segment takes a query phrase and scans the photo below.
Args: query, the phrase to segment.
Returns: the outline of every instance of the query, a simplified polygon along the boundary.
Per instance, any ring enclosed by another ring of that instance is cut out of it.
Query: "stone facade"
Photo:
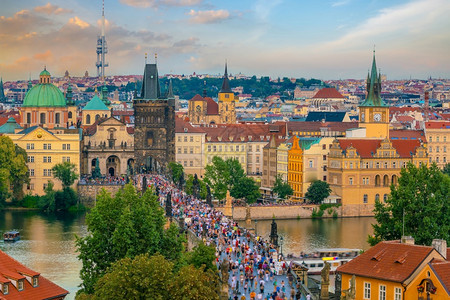
[[[82,204],[90,208],[95,207],[96,203],[96,199],[99,192],[103,189],[104,189],[108,192],[113,196],[121,189],[123,188],[123,185],[82,185],[78,184],[77,187],[77,191],[80,202]]]

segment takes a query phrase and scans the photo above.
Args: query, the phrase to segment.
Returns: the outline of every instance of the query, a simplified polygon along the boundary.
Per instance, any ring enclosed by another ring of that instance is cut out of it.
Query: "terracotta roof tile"
[[[187,132],[192,133],[201,133],[205,131],[200,127],[196,127],[192,126],[189,122],[187,122],[181,118],[179,118],[179,117],[175,119],[175,132],[178,133],[183,133]]]
[[[363,139],[339,139],[339,144],[342,149],[345,150],[351,146],[355,148],[361,158],[368,158],[372,157],[380,146],[381,140]]]
[[[215,102],[212,98],[208,97],[205,97],[207,98],[203,98],[207,101],[207,115],[218,115],[218,103]]]
[[[220,141],[226,142],[230,142],[231,140],[235,142],[246,142],[250,141],[255,142],[269,142],[270,138],[273,133],[277,138],[285,136],[285,125],[279,125],[279,130],[277,133],[274,129],[273,124],[222,124],[221,125],[205,126],[199,127],[206,133],[207,137],[207,142],[216,142]]]
[[[390,139],[403,139],[416,140],[420,140],[424,142],[426,142],[426,138],[424,133],[423,130],[390,130],[389,133]]]
[[[334,98],[346,98],[341,94],[334,88],[323,88],[316,93],[313,98],[317,99]]]
[[[444,121],[436,122],[426,122],[425,124],[425,128],[428,129],[450,129],[450,122]]]
[[[338,267],[337,271],[341,273],[352,274],[359,276],[397,282],[403,282],[408,279],[421,263],[435,250],[431,247],[414,245],[402,244],[397,241],[392,242],[381,242],[376,245],[354,259],[344,265]]]
[[[450,297],[450,261],[438,260],[433,260],[430,264],[430,266],[438,277],[442,284],[445,288],[447,292],[447,296],[448,294]]]
[[[416,148],[420,146],[420,144],[421,144],[419,140],[391,140],[393,146],[397,151],[397,152],[400,156],[401,157],[412,157],[412,155],[416,153]]]
[[[5,297],[0,290],[0,298],[4,298],[10,300],[40,299],[50,299],[58,297],[65,297],[68,293],[68,291],[62,288],[30,269],[20,263],[2,251],[0,251],[0,281],[7,279],[6,277],[25,278],[19,273],[24,273],[35,276],[39,276],[39,283],[38,287],[34,287],[24,278],[24,288],[20,293],[13,284],[9,284],[9,292]]]
[[[203,101],[205,100],[201,95],[197,94],[193,97],[193,98],[188,101]]]

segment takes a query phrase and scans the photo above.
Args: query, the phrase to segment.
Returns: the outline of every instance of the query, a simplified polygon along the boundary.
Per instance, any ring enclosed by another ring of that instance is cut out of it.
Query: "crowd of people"
[[[83,185],[123,185],[127,183],[127,180],[125,176],[106,176],[102,177],[94,178],[91,176],[81,176],[79,181],[78,184]]]
[[[134,183],[141,190],[144,183],[158,191],[160,198],[161,205],[165,205],[165,200],[170,192],[172,201],[172,211],[173,217],[185,220],[185,227],[199,238],[203,240],[205,244],[214,246],[216,250],[216,263],[221,274],[222,280],[228,282],[229,290],[229,299],[246,300],[250,299],[254,300],[269,299],[277,300],[286,299],[304,299],[296,290],[293,283],[293,277],[288,270],[288,264],[272,244],[260,237],[255,237],[246,229],[238,226],[238,223],[225,217],[220,211],[216,210],[200,200],[180,190],[162,175],[139,174],[133,177]]]

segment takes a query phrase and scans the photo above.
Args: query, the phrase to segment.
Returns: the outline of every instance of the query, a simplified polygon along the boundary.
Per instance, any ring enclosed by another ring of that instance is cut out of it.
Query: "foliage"
[[[193,186],[194,176],[191,174],[189,174],[185,186],[185,192],[189,195],[193,195]],[[206,182],[198,178],[199,183],[200,187],[200,198],[202,199],[206,199],[207,193]]]
[[[334,208],[335,207],[337,208],[341,206],[341,204],[335,203],[324,203],[320,204],[319,208],[321,209],[319,210],[324,210],[324,211],[330,208]]]
[[[168,166],[169,168],[172,179],[175,184],[179,185],[183,177],[184,169],[182,165],[176,162],[170,162]]]
[[[214,262],[216,257],[215,254],[215,248],[212,246],[207,246],[202,242],[194,248],[193,251],[188,253],[188,257],[187,262],[192,265],[205,271],[209,270],[213,271],[217,271],[217,268]]]
[[[45,194],[44,196],[39,198],[38,205],[39,208],[44,211],[49,212],[53,212],[56,210],[55,201],[55,196],[56,192],[53,189],[54,185],[52,181],[48,180],[47,186],[44,190]]]
[[[404,220],[405,235],[409,235],[413,236],[417,244],[430,245],[433,239],[444,239],[450,242],[450,177],[441,172],[435,164],[428,167],[425,165],[417,167],[410,163],[406,167],[402,169],[400,175],[397,186],[391,185],[391,194],[384,205],[379,201],[376,202],[374,211],[377,224],[373,224],[374,232],[374,236],[369,237],[369,243],[373,245],[383,240],[392,240],[401,239]]]
[[[6,199],[10,197],[10,187],[12,187],[12,195],[15,200],[21,200],[23,196],[23,185],[29,182],[29,178],[27,164],[26,166],[27,156],[25,150],[14,144],[10,138],[6,136],[0,136],[0,205],[3,205]]]
[[[275,179],[275,181],[273,189],[272,188],[273,193],[279,194],[278,195],[278,197],[284,199],[287,197],[285,196],[289,196],[293,194],[293,190],[292,188],[287,182],[283,181],[281,174],[278,174]]]
[[[311,217],[314,219],[318,218],[322,218],[322,217],[324,213],[324,211],[316,208],[314,208],[312,212]]]
[[[313,203],[317,204],[321,203],[324,199],[330,195],[331,190],[328,183],[320,180],[314,180],[308,188],[307,193],[306,191],[305,197],[311,201]]]
[[[443,168],[442,172],[447,175],[450,176],[450,163],[447,163]]]
[[[260,196],[259,188],[253,178],[249,177],[243,177],[235,184],[234,184],[230,194],[234,197],[237,198],[245,198],[247,203],[255,203]]]
[[[60,163],[53,166],[52,171],[54,178],[56,178],[60,180],[62,184],[64,189],[69,187],[73,185],[78,176],[76,173],[76,168],[75,164],[68,162],[62,162],[64,163]]]
[[[103,189],[97,197],[97,204],[86,217],[86,221],[89,233],[85,238],[77,237],[76,245],[80,253],[79,258],[82,262],[82,267],[80,274],[82,291],[89,294],[93,293],[96,282],[114,262],[126,257],[132,258],[140,254],[154,254],[158,252],[169,259],[176,259],[181,254],[184,238],[177,234],[176,226],[172,225],[168,230],[163,229],[165,224],[164,210],[160,207],[157,197],[149,189],[140,197],[132,185],[128,184],[113,197]]]
[[[217,199],[221,200],[225,198],[227,190],[229,190],[231,195],[236,198],[246,198],[249,203],[255,202],[259,195],[258,187],[252,178],[246,177],[245,172],[237,159],[231,158],[224,160],[220,157],[215,156],[212,160],[212,164],[206,166],[205,170],[205,182],[211,187],[213,194]]]
[[[41,197],[41,196],[36,195],[32,195],[28,194],[29,195],[25,195],[22,200],[18,203],[19,205],[19,206],[27,208],[39,208],[38,204]]]
[[[335,210],[332,215],[332,216],[334,219],[338,218],[338,214]]]
[[[171,284],[171,294],[169,299],[199,300],[212,300],[219,299],[219,290],[220,285],[217,273],[210,270],[205,271],[198,269],[191,265],[180,268],[181,269],[175,276]]]

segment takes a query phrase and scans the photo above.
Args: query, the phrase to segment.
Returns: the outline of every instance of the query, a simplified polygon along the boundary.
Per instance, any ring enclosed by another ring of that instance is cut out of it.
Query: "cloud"
[[[58,5],[52,5],[49,1],[46,5],[42,6],[35,7],[34,10],[35,11],[39,13],[42,13],[50,15],[54,14],[56,15],[63,14],[72,13],[73,11],[69,9],[65,9],[57,6]]]
[[[81,28],[86,28],[90,26],[89,23],[86,22],[82,20],[76,16],[74,17],[69,19],[69,24],[75,25],[80,27]]]
[[[36,28],[43,28],[54,23],[50,20],[41,16],[37,16],[28,10],[21,10],[16,13],[11,17],[0,16],[0,34],[12,34],[19,35],[27,33],[31,30],[36,30]]]
[[[42,53],[38,53],[34,55],[33,56],[34,59],[42,61],[46,61],[50,60],[53,56],[52,52],[49,50],[45,51],[47,52]]]
[[[262,20],[265,21],[268,17],[271,11],[277,6],[282,3],[282,0],[258,0],[254,6],[254,11],[257,17]]]
[[[217,10],[197,11],[191,9],[189,13],[186,13],[191,16],[190,18],[190,22],[195,23],[201,24],[210,23],[216,23],[227,19],[230,18],[230,13],[226,10]]]
[[[145,8],[149,7],[168,6],[192,6],[200,4],[203,0],[120,0],[121,3],[129,6],[136,7]]]
[[[352,1],[348,0],[343,0],[341,1],[337,1],[332,3],[331,6],[334,7],[344,6],[350,3]]]

